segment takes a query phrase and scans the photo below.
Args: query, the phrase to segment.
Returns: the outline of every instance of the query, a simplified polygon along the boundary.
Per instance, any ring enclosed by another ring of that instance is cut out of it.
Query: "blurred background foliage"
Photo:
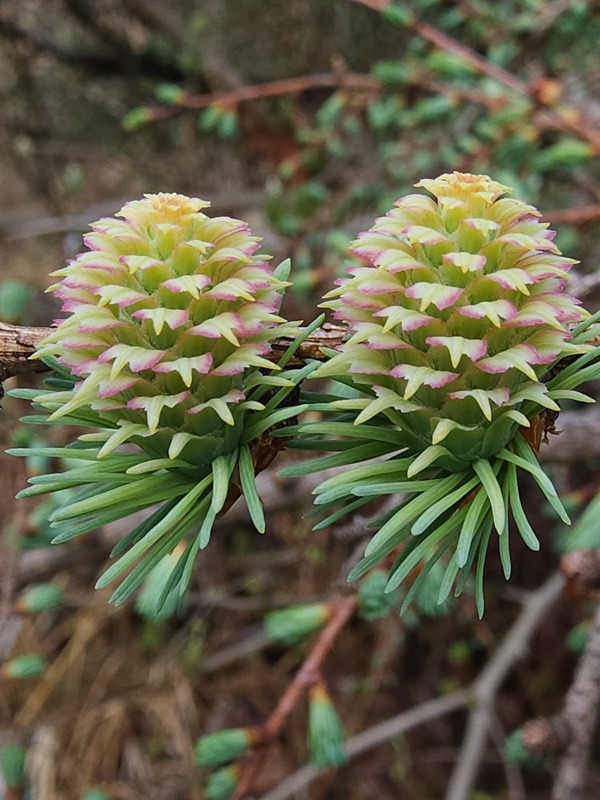
[[[210,199],[215,212],[246,218],[276,258],[293,257],[295,289],[286,312],[293,317],[312,319],[319,294],[342,272],[348,241],[421,178],[453,170],[488,173],[543,211],[566,254],[580,260],[579,275],[594,277],[600,257],[600,7],[598,0],[416,0],[389,4],[375,0],[2,0],[0,7],[0,320],[47,325],[56,309],[42,293],[50,273],[78,251],[86,224],[145,192],[175,191]],[[294,604],[323,603],[331,593],[350,546],[341,536],[311,534],[299,517],[308,504],[309,489],[270,476],[263,489],[279,488],[285,500],[271,509],[268,537],[249,536],[243,514],[232,517],[200,566],[197,588],[180,618],[152,619],[142,594],[136,608],[112,609],[90,591],[117,529],[50,556],[46,506],[11,502],[28,475],[44,472],[48,465],[1,458],[0,516],[7,555],[3,559],[4,610],[17,592],[54,577],[53,602],[28,612],[22,599],[16,606],[19,636],[2,680],[7,688],[0,707],[10,778],[21,792],[24,745],[28,750],[33,797],[202,798],[202,782],[191,765],[199,734],[262,722],[301,660],[302,646],[270,642],[259,629],[263,615]],[[395,614],[381,620],[379,600],[343,638],[328,670],[330,690],[347,731],[353,732],[421,699],[447,692],[472,679],[513,617],[499,568],[491,569],[487,618],[478,622],[469,597],[452,605],[453,615],[400,621]],[[313,796],[333,798],[442,797],[460,735],[460,720],[452,719],[353,762]],[[556,710],[572,669],[574,644],[584,639],[589,610],[585,603],[563,609],[543,626],[542,647],[518,668],[499,715],[506,732],[531,714]],[[306,709],[298,711],[262,777],[267,788],[307,759]],[[547,536],[541,557],[524,554],[514,573],[517,585],[533,589],[557,561],[548,541],[556,524],[546,508],[538,508],[540,530]],[[597,464],[591,460],[558,470],[575,509],[597,492]],[[26,406],[15,400],[3,403],[2,444],[20,446],[38,434],[17,424]],[[503,770],[496,755],[486,765],[480,798],[505,798]],[[548,797],[549,778],[544,770],[528,778],[527,798]],[[590,311],[600,307],[600,295],[593,280],[585,302]]]
[[[510,2],[419,0],[408,4],[396,3],[384,14],[356,2],[336,0],[208,0],[202,3],[99,0],[5,0],[0,11],[0,94],[4,118],[1,162],[6,208],[0,219],[1,230],[11,242],[52,229],[52,221],[24,216],[32,200],[51,217],[116,208],[120,200],[147,191],[170,190],[210,197],[218,210],[254,211],[271,244],[293,256],[299,290],[308,292],[339,269],[347,239],[419,179],[453,169],[489,173],[560,222],[560,245],[590,269],[597,258],[600,127],[599,15],[597,2],[528,0]],[[56,238],[42,240],[48,260],[61,261]],[[84,227],[84,218],[70,221],[73,229]],[[559,212],[584,207],[581,215]]]

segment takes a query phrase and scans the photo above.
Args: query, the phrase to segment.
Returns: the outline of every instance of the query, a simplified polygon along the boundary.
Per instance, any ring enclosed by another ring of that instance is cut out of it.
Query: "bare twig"
[[[238,635],[238,640],[234,643],[216,652],[205,657],[200,664],[200,669],[204,673],[216,672],[231,664],[255,654],[269,645],[270,641],[262,629],[262,628],[246,634]]]
[[[219,106],[223,108],[236,108],[239,104],[270,97],[299,94],[312,89],[338,89],[357,92],[380,92],[381,82],[372,75],[343,72],[339,74],[333,73],[319,73],[272,81],[254,85],[244,86],[230,90],[197,95],[184,93],[171,105],[148,108],[149,121],[169,118],[184,109],[200,110],[213,106]]]
[[[28,360],[32,356],[40,342],[51,332],[51,328],[36,328],[10,325],[0,322],[0,382],[7,378],[23,372],[32,371],[43,371],[47,369],[42,362]],[[315,330],[299,347],[296,354],[296,359],[303,360],[308,358],[322,360],[326,359],[320,348],[325,347],[334,348],[340,344],[348,331],[345,327],[328,324]],[[283,352],[289,347],[291,340],[287,338],[273,340],[270,359],[277,361]]]
[[[582,225],[600,219],[600,204],[594,204],[590,205],[564,209],[552,210],[543,212],[543,220],[552,224],[565,224]]]
[[[552,800],[582,800],[586,789],[587,777],[587,768],[590,752],[591,741],[595,730],[600,700],[600,605],[598,605],[594,617],[593,624],[585,650],[580,659],[573,682],[567,694],[561,716],[567,723],[571,732],[571,741],[560,763],[552,794]]]
[[[202,95],[185,95],[176,103],[183,107],[193,109],[202,109],[212,105],[235,106],[243,102],[253,101],[258,99],[293,94],[298,94],[311,89],[320,88],[341,88],[347,90],[373,90],[378,91],[381,87],[380,81],[370,75],[350,73],[318,73],[302,76],[277,80],[260,84],[240,87],[231,91],[221,92]]]
[[[476,71],[486,75],[507,87],[521,94],[529,94],[527,83],[513,74],[489,61],[470,48],[430,25],[414,17],[409,26],[420,36],[444,51],[457,55],[465,62],[470,64]],[[358,3],[362,0],[353,0]]]
[[[472,694],[475,704],[468,721],[466,734],[446,795],[446,800],[467,800],[478,772],[487,742],[497,691],[515,663],[522,655],[541,620],[560,595],[564,581],[560,574],[554,574],[536,591],[527,599],[521,613],[506,635],[502,645],[474,683]]]

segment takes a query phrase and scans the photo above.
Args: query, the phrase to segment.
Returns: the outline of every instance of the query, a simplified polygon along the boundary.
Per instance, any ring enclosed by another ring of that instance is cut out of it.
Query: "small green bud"
[[[309,605],[300,605],[269,613],[265,618],[265,631],[268,638],[274,642],[287,645],[295,644],[321,628],[328,622],[330,615],[330,610],[328,605],[324,603],[316,603]]]
[[[103,791],[96,789],[90,789],[85,791],[81,796],[81,800],[111,800],[111,797]]]
[[[2,669],[2,673],[5,677],[20,680],[29,680],[39,678],[44,672],[47,666],[47,662],[43,657],[33,654],[28,654],[16,657],[5,663]]]
[[[326,690],[321,686],[316,686],[311,691],[309,713],[308,744],[311,760],[317,767],[340,766],[346,763],[348,758],[344,745],[345,739],[343,728],[338,715],[333,706]]]
[[[144,107],[137,107],[130,110],[122,119],[121,123],[124,130],[128,132],[134,131],[148,123],[152,117],[151,109]]]
[[[540,172],[547,172],[556,169],[573,169],[583,164],[592,157],[593,153],[590,144],[571,137],[565,137],[554,144],[546,148],[539,153],[534,160],[533,164],[533,168]]]
[[[414,21],[414,13],[403,6],[398,4],[391,4],[382,10],[381,15],[393,24],[402,27],[411,25]]]
[[[458,78],[473,75],[474,71],[474,67],[468,62],[458,55],[440,50],[434,50],[426,59],[427,66],[442,76],[449,79]]]
[[[23,747],[15,742],[8,742],[0,748],[0,772],[5,784],[8,789],[16,789],[22,786],[24,782],[26,751]]]
[[[233,794],[236,788],[238,779],[238,770],[234,767],[226,767],[210,775],[206,782],[205,789],[205,794],[206,800],[228,800]]]
[[[582,622],[570,629],[566,637],[566,646],[573,654],[580,655],[583,651],[587,643],[589,637],[590,627],[589,621]]]
[[[255,744],[258,738],[256,730],[251,728],[233,728],[219,731],[200,738],[197,743],[195,750],[195,763],[200,766],[211,768],[219,767],[231,761]]]
[[[504,750],[505,756],[508,762],[524,767],[534,767],[539,766],[539,762],[525,744],[523,731],[522,727],[510,732],[505,741]]]
[[[22,320],[22,316],[28,305],[32,301],[34,293],[33,289],[20,281],[5,281],[0,284],[0,318],[5,322],[15,324]]]
[[[61,606],[63,602],[64,596],[63,590],[57,585],[50,583],[46,583],[31,587],[22,593],[17,600],[16,605],[17,611],[21,613],[32,614],[55,610]]]
[[[404,84],[409,82],[414,75],[414,70],[409,67],[406,63],[396,60],[391,61],[381,61],[376,63],[372,69],[372,74],[382,82],[388,84]]]
[[[359,586],[358,596],[360,615],[365,620],[370,621],[382,618],[388,616],[393,607],[395,599],[394,593],[386,593],[385,589],[387,582],[387,575],[385,571],[380,568],[369,573]]]
[[[155,89],[155,97],[161,102],[167,104],[176,104],[180,102],[185,95],[185,90],[176,84],[168,83],[160,83]]]

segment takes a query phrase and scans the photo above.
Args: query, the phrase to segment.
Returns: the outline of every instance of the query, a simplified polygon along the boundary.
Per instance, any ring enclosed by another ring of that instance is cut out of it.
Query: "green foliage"
[[[284,182],[277,178],[273,178],[267,185],[267,196],[265,210],[270,223],[277,232],[283,235],[292,236],[301,232],[307,222],[323,204],[327,198],[327,189],[322,183],[316,180],[310,180],[295,187],[287,187]]]
[[[167,104],[176,104],[180,102],[185,95],[185,91],[180,85],[169,83],[160,83],[155,89],[155,97],[161,102]]]
[[[564,552],[575,550],[596,549],[600,547],[600,493],[592,499],[576,520],[574,526],[567,536],[561,536],[559,543],[560,550]]]
[[[448,79],[457,79],[474,76],[475,72],[473,65],[465,61],[460,55],[440,50],[434,50],[428,56],[425,61],[426,66],[442,77]]]
[[[180,546],[164,557],[145,578],[135,602],[136,611],[142,616],[153,622],[158,623],[165,621],[175,614],[183,606],[183,601],[178,591],[174,587],[167,591],[170,577],[185,549]]]
[[[547,172],[560,169],[573,169],[586,163],[593,155],[593,150],[590,144],[571,137],[564,137],[554,144],[541,151],[534,159],[534,167],[541,173]]]
[[[395,3],[391,3],[386,6],[382,12],[382,15],[391,23],[403,27],[411,24],[413,17],[413,13],[405,7],[405,4]]]
[[[404,84],[410,81],[413,76],[414,72],[412,68],[401,61],[382,61],[376,63],[372,69],[372,75],[384,83],[389,84]]]

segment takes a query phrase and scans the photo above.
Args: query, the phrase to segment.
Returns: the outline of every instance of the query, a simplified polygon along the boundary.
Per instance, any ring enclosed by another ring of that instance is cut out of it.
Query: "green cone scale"
[[[320,461],[322,467],[365,463],[318,486],[316,503],[328,511],[326,522],[332,522],[378,495],[405,493],[407,499],[380,524],[352,578],[399,549],[387,589],[396,588],[418,564],[432,564],[446,552],[450,558],[440,594],[441,602],[455,584],[460,592],[473,565],[476,569],[479,607],[486,549],[495,528],[506,575],[510,572],[508,525],[510,510],[524,539],[535,550],[539,545],[520,505],[517,470],[530,471],[564,520],[568,519],[551,483],[539,466],[531,432],[542,413],[560,411],[559,400],[591,400],[574,389],[582,382],[600,375],[595,349],[588,341],[598,332],[593,320],[564,289],[573,260],[562,257],[537,209],[509,197],[510,189],[484,176],[455,173],[416,184],[428,193],[407,195],[350,246],[356,260],[323,304],[350,331],[347,340],[314,375],[344,383],[344,399],[330,398],[327,409],[339,413],[335,422],[315,422],[300,427],[300,438],[329,437],[332,449],[343,451]],[[567,358],[573,363],[546,382],[553,366]]]
[[[289,268],[285,263],[273,271],[246,222],[204,214],[209,203],[177,194],[155,194],[127,203],[115,218],[100,219],[84,239],[87,250],[54,275],[61,280],[49,289],[62,300],[64,316],[35,353],[56,370],[47,392],[21,390],[41,413],[30,421],[86,426],[76,442],[65,448],[42,448],[43,455],[65,459],[70,468],[63,473],[34,477],[24,495],[62,491],[61,504],[51,519],[60,542],[161,502],[161,506],[127,535],[114,551],[122,558],[100,579],[102,585],[127,572],[135,564],[114,597],[120,602],[183,540],[187,548],[164,587],[165,599],[176,585],[183,591],[189,580],[195,553],[208,543],[215,518],[231,500],[230,489],[235,483],[244,495],[257,529],[264,531],[264,516],[254,483],[254,448],[268,430],[296,413],[285,399],[312,366],[301,370],[281,369],[290,353],[273,360],[271,344],[276,337],[298,337],[297,324],[286,322],[278,313]]]

